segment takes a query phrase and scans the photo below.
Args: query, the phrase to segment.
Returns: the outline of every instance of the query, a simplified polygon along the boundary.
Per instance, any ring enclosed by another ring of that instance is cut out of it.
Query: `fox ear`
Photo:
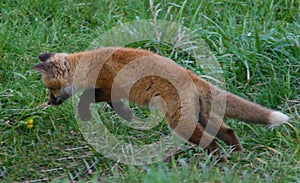
[[[38,57],[41,62],[45,62],[51,57],[55,54],[53,53],[43,53],[45,54],[40,54]]]
[[[52,75],[52,69],[51,71],[50,64],[48,63],[44,62],[42,63],[41,63],[31,67],[31,69],[36,70],[45,74]]]

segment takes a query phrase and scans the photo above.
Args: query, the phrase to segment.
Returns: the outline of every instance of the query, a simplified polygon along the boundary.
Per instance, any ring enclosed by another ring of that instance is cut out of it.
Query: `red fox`
[[[153,101],[165,114],[166,120],[170,128],[174,130],[178,135],[192,143],[200,146],[204,148],[209,152],[213,152],[221,161],[227,161],[226,157],[221,157],[218,143],[213,133],[214,129],[217,137],[222,140],[227,144],[234,147],[237,152],[243,149],[241,142],[233,130],[224,123],[222,119],[223,115],[220,109],[212,110],[213,93],[219,96],[224,96],[225,105],[223,114],[228,117],[235,118],[250,122],[272,126],[280,125],[288,121],[288,116],[278,111],[271,110],[230,93],[219,89],[197,75],[166,58],[146,50],[129,48],[113,47],[107,47],[94,50],[70,54],[64,53],[47,53],[39,55],[38,58],[42,63],[33,66],[32,69],[42,72],[44,82],[50,92],[48,105],[59,105],[76,92],[83,89],[84,91],[79,100],[78,111],[79,115],[82,120],[89,120],[91,116],[89,109],[90,103],[102,102],[106,102],[113,107],[117,114],[129,121],[133,118],[133,113],[131,109],[123,103],[121,99],[128,98],[130,102],[140,105],[147,106]],[[125,69],[129,71],[119,77],[118,73]],[[148,70],[150,74],[143,75],[138,72]],[[210,130],[204,130],[210,121]],[[224,106],[215,103],[218,109]],[[178,87],[183,88],[183,92],[178,91]],[[172,81],[162,76],[170,77]]]

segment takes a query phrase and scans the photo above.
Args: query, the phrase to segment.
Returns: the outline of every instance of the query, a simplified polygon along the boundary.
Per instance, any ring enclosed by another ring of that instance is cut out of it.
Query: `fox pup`
[[[37,56],[41,62],[31,68],[43,73],[43,79],[46,86],[50,90],[49,105],[59,105],[79,90],[84,90],[79,102],[78,109],[79,116],[83,120],[89,120],[91,116],[89,109],[90,103],[103,102],[107,102],[116,112],[120,116],[129,121],[133,118],[133,113],[131,109],[123,103],[121,99],[127,98],[130,102],[145,106],[153,104],[164,112],[166,120],[170,128],[178,135],[192,143],[200,146],[212,153],[222,161],[227,161],[226,157],[221,157],[220,152],[220,148],[214,135],[225,142],[226,144],[234,147],[236,151],[242,150],[242,145],[234,130],[227,126],[222,120],[223,116],[240,119],[249,122],[274,126],[280,125],[288,121],[288,116],[278,111],[271,110],[213,86],[208,82],[190,71],[178,65],[171,60],[146,50],[129,48],[113,47],[108,47],[89,51],[70,54],[62,53],[47,53]],[[224,98],[224,105],[221,103]]]

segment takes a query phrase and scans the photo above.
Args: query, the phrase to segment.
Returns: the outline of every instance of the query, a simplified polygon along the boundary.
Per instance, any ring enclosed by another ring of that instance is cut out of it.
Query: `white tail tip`
[[[289,117],[281,112],[277,111],[275,111],[271,113],[269,117],[270,127],[273,128],[277,126],[279,126],[285,123],[289,120]]]

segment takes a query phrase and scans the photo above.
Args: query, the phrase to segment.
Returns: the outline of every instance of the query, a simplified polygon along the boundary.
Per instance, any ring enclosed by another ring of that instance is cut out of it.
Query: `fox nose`
[[[69,98],[71,95],[65,94],[57,96],[56,96],[52,93],[50,93],[49,102],[48,100],[48,105],[58,105],[62,104],[65,100]]]
[[[59,105],[65,101],[64,98],[52,98],[48,101],[48,105]]]
[[[57,105],[56,99],[54,100],[53,98],[48,101],[48,105]]]
[[[48,101],[48,105],[59,105],[64,101],[62,100],[54,100],[56,101],[51,100],[53,101]]]
[[[64,100],[61,98],[59,98],[51,97],[48,102],[48,105],[60,105]]]

